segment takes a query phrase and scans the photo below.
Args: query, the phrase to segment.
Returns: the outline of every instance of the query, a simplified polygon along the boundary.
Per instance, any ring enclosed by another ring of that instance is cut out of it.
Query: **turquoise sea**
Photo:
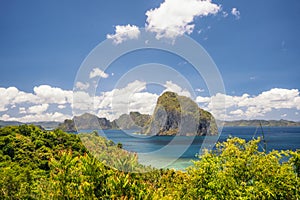
[[[159,168],[171,168],[183,170],[184,169],[192,164],[191,160],[197,159],[196,155],[201,153],[203,148],[214,148],[215,143],[224,141],[229,137],[239,137],[248,140],[255,138],[264,136],[266,142],[265,145],[262,141],[259,147],[261,151],[266,147],[267,151],[276,150],[293,150],[300,149],[300,127],[263,127],[263,129],[256,127],[224,127],[218,136],[199,136],[195,137],[179,136],[147,136],[135,134],[135,130],[124,130],[126,131],[118,130],[98,130],[99,134],[116,143],[123,143],[123,148],[129,151],[138,153],[139,161],[144,164],[153,166]]]

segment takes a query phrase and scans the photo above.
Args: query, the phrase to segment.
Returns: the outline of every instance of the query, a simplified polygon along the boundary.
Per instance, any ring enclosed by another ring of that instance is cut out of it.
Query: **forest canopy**
[[[137,161],[137,155],[123,150],[122,145],[118,145],[94,133],[77,135],[66,133],[58,129],[51,131],[46,131],[36,126],[30,125],[0,127],[0,199],[296,199],[300,197],[299,186],[300,162],[300,151],[273,151],[269,153],[258,151],[259,138],[248,142],[238,138],[229,138],[226,142],[216,144],[216,149],[205,153],[190,167],[184,172],[171,169],[155,169],[141,165]],[[151,172],[143,173],[132,173],[125,171],[133,168],[142,172],[146,169]],[[120,171],[110,166],[112,162],[117,162],[124,171]]]

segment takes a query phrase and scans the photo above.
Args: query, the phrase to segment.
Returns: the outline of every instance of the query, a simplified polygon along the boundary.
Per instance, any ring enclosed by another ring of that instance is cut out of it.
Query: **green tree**
[[[299,196],[299,182],[293,166],[290,162],[284,162],[282,158],[290,155],[285,152],[274,151],[267,153],[258,151],[258,147],[259,139],[246,142],[245,140],[237,138],[232,138],[223,143],[218,143],[216,151],[206,152],[200,159],[193,164],[195,165],[187,170],[190,178],[188,192],[188,198],[213,199],[294,199]]]

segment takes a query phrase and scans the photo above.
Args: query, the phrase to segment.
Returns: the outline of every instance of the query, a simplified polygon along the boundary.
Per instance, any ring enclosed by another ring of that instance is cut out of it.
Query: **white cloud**
[[[225,11],[223,11],[222,14],[225,19],[229,14]]]
[[[211,100],[211,98],[207,97],[203,97],[199,96],[197,97],[196,98],[196,102],[199,103],[208,104]]]
[[[282,114],[281,117],[287,117],[287,114]]]
[[[67,107],[64,105],[58,105],[59,110],[60,109],[63,109]]]
[[[0,88],[0,97],[1,95],[0,102],[0,112],[5,111],[9,110],[8,109],[7,107],[14,98],[18,95],[19,91],[17,88],[13,87],[8,87],[10,88]]]
[[[57,104],[62,106],[66,106],[67,104],[71,104],[73,100],[73,92],[68,90],[63,90],[60,88],[53,87],[46,85],[43,85],[34,87],[34,93],[28,93],[23,91],[19,91],[18,89],[14,87],[4,88],[0,88],[0,97],[1,95],[0,104],[0,112],[8,112],[2,118],[9,116],[9,120],[16,120],[25,121],[28,119],[34,120],[35,117],[40,122],[43,118],[47,121],[52,120],[53,117],[58,116],[55,112],[51,114],[44,113],[49,108],[50,104]],[[7,108],[16,108],[20,111],[16,114]],[[26,116],[31,116],[27,119]],[[49,117],[51,116],[51,118],[46,118]],[[26,115],[22,117],[22,115]]]
[[[244,112],[240,109],[232,111],[231,110],[230,114],[235,115],[240,115],[238,116],[244,115]]]
[[[34,92],[39,103],[48,103],[61,104],[72,103],[73,93],[72,91],[64,90],[60,89],[62,88],[52,87],[48,85],[40,85],[42,86],[34,87]]]
[[[19,113],[22,114],[26,114],[27,112],[26,113],[26,108],[24,107],[19,107]]]
[[[236,8],[232,8],[231,13],[233,15],[237,18],[235,19],[239,19],[240,17],[240,11]]]
[[[77,88],[81,90],[85,90],[89,88],[90,84],[89,86],[89,83],[87,83],[77,82],[75,86]]]
[[[206,91],[204,89],[200,88],[196,88],[195,91],[197,92],[201,92],[199,93]]]
[[[44,112],[48,109],[49,105],[50,104],[40,104],[42,105],[38,105],[30,106],[28,109],[28,113],[39,114],[43,113]]]
[[[249,118],[262,117],[266,114],[274,110],[285,109],[293,109],[300,110],[300,96],[299,90],[295,89],[288,89],[274,88],[270,90],[262,92],[262,93],[256,96],[251,96],[248,94],[244,94],[241,96],[233,96],[222,94],[218,94],[214,96],[210,97],[204,97],[198,96],[196,99],[200,106],[212,112],[218,119],[218,114],[225,108],[230,111],[227,117],[233,119],[237,117],[251,119]]]
[[[75,112],[81,112],[79,111],[87,112],[92,111],[94,109],[93,102],[93,97],[91,96],[87,93],[83,91],[76,91],[73,95],[73,101],[72,108],[78,111]],[[77,113],[77,115],[79,114],[83,114],[81,113]]]
[[[0,120],[7,121],[11,120],[9,115],[7,114],[3,114],[0,118]]]
[[[16,104],[29,103],[37,103],[41,102],[41,99],[35,95],[31,93],[27,93],[22,91],[19,91],[17,96],[15,98],[11,99],[10,103]]]
[[[1,116],[0,119],[0,120],[4,120],[6,121],[10,120],[12,121],[27,122],[31,122],[48,121],[53,121],[62,122],[66,119],[70,119],[72,116],[65,114],[57,112],[53,112],[53,113],[34,114],[31,114],[20,117],[12,117],[6,114]]]
[[[140,31],[138,27],[137,26],[128,24],[128,25],[123,26],[121,25],[117,25],[115,28],[115,34],[109,34],[105,37],[107,37],[107,39],[112,39],[115,44],[119,44],[127,40],[132,39],[138,39],[139,35],[140,35]]]
[[[111,120],[112,120],[118,117],[122,114],[131,112],[132,111],[137,111],[144,114],[152,114],[156,105],[157,100],[159,95],[155,94],[145,91],[147,89],[146,82],[136,80],[136,81],[130,83],[124,87],[112,90],[113,91],[104,92],[99,96],[95,97],[94,100],[95,110],[99,109],[96,113],[100,116],[106,117]],[[172,91],[177,93],[180,95],[189,96],[190,98],[191,94],[187,90],[183,89],[179,86],[171,81],[167,81],[164,85],[165,89],[162,93],[166,91]]]
[[[145,114],[151,114],[153,111],[157,101],[158,95],[150,93],[144,91],[146,88],[146,82],[136,80],[136,81],[130,83],[126,86],[124,88],[114,89],[111,91],[103,92],[101,96],[94,98],[95,107],[99,109],[97,114],[100,116],[104,116],[112,120],[120,116],[121,114],[128,113],[131,111],[138,111]]]
[[[99,77],[104,78],[108,78],[109,76],[109,75],[100,69],[99,68],[95,68],[90,72],[89,77],[92,78]]]
[[[166,89],[161,93],[163,93],[167,91],[175,92],[176,93],[183,96],[191,97],[191,95],[189,91],[185,89],[183,89],[178,85],[174,83],[171,81],[165,81],[167,82],[163,85]]]
[[[33,94],[29,93],[26,93],[22,91],[20,91],[15,87],[9,87],[7,88],[0,88],[0,97],[1,95],[0,102],[0,112],[6,111],[8,110],[8,106],[13,107],[13,108],[16,107],[16,104],[25,103],[37,103],[39,102],[39,98]]]
[[[151,114],[155,107],[157,99],[159,95],[148,92],[146,82],[135,80],[124,87],[105,92],[93,97],[82,91],[74,92],[75,101],[73,104],[73,91],[65,90],[45,85],[34,87],[34,93],[23,92],[14,87],[4,88],[0,88],[1,99],[0,100],[0,112],[5,112],[0,115],[0,119],[11,120],[16,120],[25,122],[32,121],[62,121],[66,118],[70,117],[68,113],[71,108],[80,111],[85,111],[97,113],[100,117],[106,117],[109,119],[116,119],[119,115],[133,111],[137,111],[147,114]],[[300,107],[300,93],[298,89],[290,89],[275,88],[261,93],[256,96],[245,94],[239,96],[235,95],[217,94],[211,97],[197,96],[196,101],[199,106],[213,113],[215,117],[221,119],[226,116],[228,120],[239,119],[247,119],[262,118],[269,115],[275,110],[278,114],[281,108],[286,110],[282,112],[287,113],[286,109],[289,109],[296,114],[292,116],[299,115]],[[168,91],[172,91],[185,96],[191,96],[189,91],[170,81],[166,81],[164,85],[165,89],[163,92]],[[227,114],[222,112],[225,107],[228,111]],[[10,110],[12,106],[16,108]],[[16,109],[20,112],[15,113]],[[278,119],[281,116],[277,114]],[[65,110],[59,110],[66,108]]]
[[[195,26],[194,21],[196,17],[200,17],[207,16],[211,14],[217,14],[221,10],[221,6],[218,5],[211,2],[211,0],[165,0],[160,6],[159,8],[152,9],[146,12],[147,19],[146,20],[146,30],[156,33],[156,38],[159,39],[163,37],[173,39],[186,33],[190,35],[193,31]]]

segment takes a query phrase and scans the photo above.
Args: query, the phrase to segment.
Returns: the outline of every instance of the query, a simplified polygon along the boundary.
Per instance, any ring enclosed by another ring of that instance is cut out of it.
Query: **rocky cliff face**
[[[171,92],[164,92],[158,99],[156,107],[148,125],[143,128],[142,133],[149,135],[187,135],[191,136],[196,135],[212,135],[217,134],[217,128],[215,120],[213,116],[208,112],[198,107],[198,105],[189,98],[184,96],[180,96],[175,93]]]
[[[65,131],[72,132],[79,130],[120,129],[140,129],[142,134],[153,135],[186,135],[190,136],[199,135],[212,135],[217,134],[217,126],[214,117],[208,112],[198,107],[198,105],[189,98],[184,96],[180,96],[172,92],[166,92],[158,98],[156,107],[152,116],[135,112],[130,112],[130,114],[123,114],[117,119],[111,122],[105,118],[99,118],[94,115],[86,113],[80,116],[76,116],[71,120],[66,120],[61,124],[57,127]]]

